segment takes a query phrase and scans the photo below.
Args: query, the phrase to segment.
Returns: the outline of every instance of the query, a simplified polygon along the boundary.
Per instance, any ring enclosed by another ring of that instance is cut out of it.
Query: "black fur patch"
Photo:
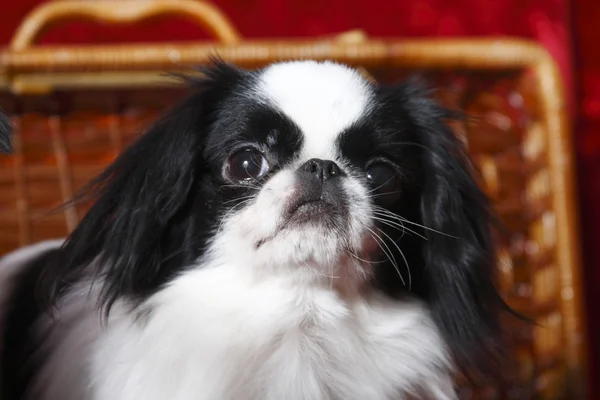
[[[39,351],[39,340],[35,336],[33,330],[34,325],[45,310],[45,306],[38,296],[37,288],[41,272],[51,263],[58,253],[58,249],[52,249],[39,254],[22,267],[18,274],[6,285],[14,290],[9,297],[3,311],[4,319],[0,325],[2,329],[0,336],[2,343],[0,347],[0,400],[17,400],[22,398],[32,378],[36,373],[43,359]],[[35,353],[36,362],[30,360]]]
[[[8,117],[0,110],[0,152],[9,153],[12,151],[12,125]]]

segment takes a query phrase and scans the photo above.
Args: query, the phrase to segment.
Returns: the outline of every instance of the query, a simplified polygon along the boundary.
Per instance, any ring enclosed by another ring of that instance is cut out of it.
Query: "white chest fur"
[[[441,341],[425,309],[416,302],[394,303],[378,297],[348,305],[327,289],[297,289],[283,279],[273,279],[258,284],[233,277],[238,271],[221,267],[189,272],[152,299],[150,313],[135,322],[125,314],[114,317],[108,330],[96,341],[92,355],[93,398],[99,400],[241,400],[326,400],[403,399],[406,392],[423,385],[437,400],[454,398],[446,372],[447,358]]]

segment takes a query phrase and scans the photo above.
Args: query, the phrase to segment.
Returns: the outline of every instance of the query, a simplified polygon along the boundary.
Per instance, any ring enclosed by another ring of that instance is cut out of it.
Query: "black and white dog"
[[[495,251],[488,200],[476,183],[463,146],[446,123],[452,115],[427,97],[428,93],[412,81],[384,87],[364,80],[357,71],[332,62],[282,62],[252,72],[219,62],[206,68],[191,84],[195,92],[167,113],[84,190],[84,197],[96,202],[67,240],[41,243],[6,255],[1,262],[1,389],[4,400],[394,400],[410,398],[456,399],[452,379],[457,369],[482,371],[499,351],[499,314],[505,306],[494,286]]]

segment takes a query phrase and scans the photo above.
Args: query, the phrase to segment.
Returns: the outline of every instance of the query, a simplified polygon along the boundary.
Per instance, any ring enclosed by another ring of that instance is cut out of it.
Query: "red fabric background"
[[[600,2],[596,0],[579,0],[573,2],[572,13],[573,28],[576,78],[574,90],[576,94],[576,107],[577,113],[575,123],[576,129],[577,155],[578,166],[582,235],[586,272],[588,316],[593,367],[590,376],[594,383],[592,400],[600,396],[600,386],[597,382],[597,376],[600,366],[600,322],[595,311],[600,304],[600,248],[598,238],[600,231],[600,65],[600,53],[597,48],[600,37]]]
[[[216,4],[228,15],[243,36],[250,38],[324,35],[357,28],[364,29],[370,36],[473,36],[506,35],[530,38],[542,43],[555,58],[563,72],[572,113],[577,124],[576,136],[579,168],[583,240],[588,289],[589,305],[600,304],[600,295],[591,295],[600,290],[600,247],[594,244],[600,230],[600,200],[600,52],[597,48],[597,42],[600,37],[600,2],[596,0],[579,0],[571,7],[568,0],[427,0],[394,1],[386,0],[214,0]],[[156,21],[145,23],[135,28],[109,28],[88,23],[75,23],[48,32],[43,41],[57,43],[107,43],[176,40],[198,40],[206,37],[195,27],[186,21]],[[9,42],[11,36],[27,12],[42,0],[16,0],[0,5],[0,44]],[[595,340],[600,329],[600,321],[593,317],[589,320]],[[596,355],[599,346],[594,339]],[[574,59],[577,69],[573,68]]]

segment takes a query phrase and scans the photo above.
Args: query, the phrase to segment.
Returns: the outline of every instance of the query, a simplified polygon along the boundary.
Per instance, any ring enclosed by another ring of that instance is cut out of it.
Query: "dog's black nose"
[[[340,176],[342,172],[339,167],[334,161],[328,160],[315,159],[311,159],[302,165],[299,169],[302,171],[307,172],[315,176],[321,183],[329,179]]]

